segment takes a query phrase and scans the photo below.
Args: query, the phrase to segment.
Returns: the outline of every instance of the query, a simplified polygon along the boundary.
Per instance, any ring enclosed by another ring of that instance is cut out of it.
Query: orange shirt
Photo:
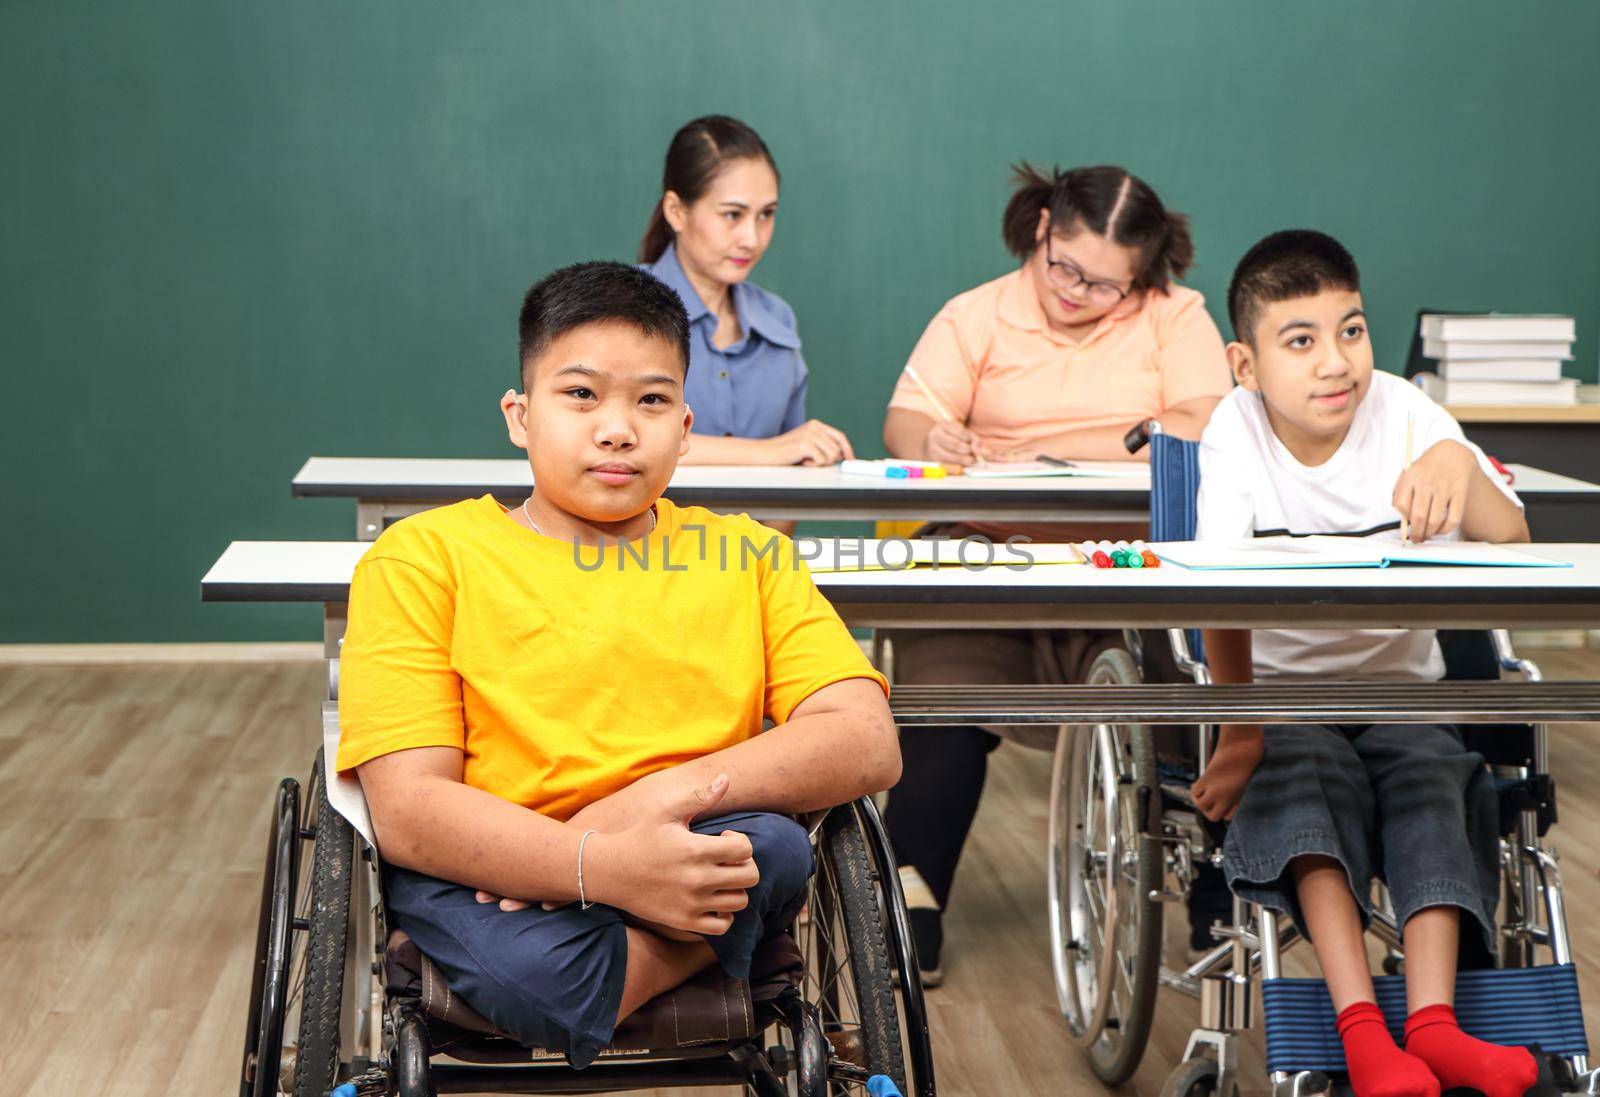
[[[1078,341],[1049,328],[1027,267],[1023,267],[953,298],[931,321],[907,362],[948,408],[993,449],[1024,448],[1073,429],[1132,424],[1192,398],[1224,396],[1233,388],[1222,339],[1198,292],[1181,286],[1135,295]],[[920,412],[938,420],[940,414],[909,377],[902,375],[888,406]],[[1119,441],[1099,453],[1077,455],[1090,459],[1128,459]]]

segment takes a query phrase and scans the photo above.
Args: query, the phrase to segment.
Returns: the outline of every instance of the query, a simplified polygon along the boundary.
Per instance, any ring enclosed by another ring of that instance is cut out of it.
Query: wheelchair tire
[[[1149,897],[1163,886],[1162,852],[1159,842],[1146,837],[1147,820],[1160,801],[1153,736],[1149,725],[1071,725],[1061,728],[1055,755],[1050,809],[1048,874],[1052,956],[1060,1008],[1073,1036],[1083,1043],[1093,1072],[1108,1085],[1119,1085],[1134,1075],[1148,1042],[1157,994],[1161,956],[1162,907]],[[1103,651],[1090,666],[1086,685],[1134,684],[1141,680],[1136,664],[1124,649]]]
[[[352,826],[328,803],[323,758],[320,750],[313,766],[307,809],[311,815],[304,829],[313,833],[310,897],[304,946],[305,972],[300,995],[300,1011],[293,1086],[294,1097],[323,1097],[340,1080],[342,1015],[347,938],[350,922],[351,882],[354,870]]]
[[[820,1010],[823,1034],[843,1058],[863,1060],[855,1064],[871,1073],[888,1075],[903,1092],[907,1092],[902,1035],[884,923],[884,904],[878,891],[882,885],[870,862],[859,818],[852,804],[830,810],[822,823],[807,919],[798,930],[808,965],[805,995]],[[835,1081],[835,1093],[864,1092],[864,1088]]]
[[[288,1008],[295,891],[298,879],[300,784],[292,778],[283,780],[278,787],[264,870],[257,936],[240,1079],[240,1097],[270,1097],[277,1093],[285,1016]]]

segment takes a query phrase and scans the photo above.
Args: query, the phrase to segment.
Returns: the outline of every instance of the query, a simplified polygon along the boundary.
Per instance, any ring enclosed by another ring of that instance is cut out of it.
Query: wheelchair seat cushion
[[[653,999],[622,1021],[602,1055],[671,1051],[736,1043],[754,1037],[772,1019],[772,1004],[785,989],[801,985],[805,962],[792,938],[782,933],[761,943],[752,958],[750,982],[727,977],[719,965],[712,965],[682,985]],[[451,990],[440,972],[403,931],[394,930],[389,937],[385,958],[388,994],[417,996],[427,1018],[432,1050],[472,1061],[501,1063],[528,1061],[530,1051],[509,1034],[499,1031]],[[532,1049],[536,1058],[544,1049]]]

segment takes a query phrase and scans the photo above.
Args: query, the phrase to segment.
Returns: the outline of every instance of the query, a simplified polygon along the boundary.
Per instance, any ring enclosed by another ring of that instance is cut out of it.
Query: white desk
[[[958,477],[916,481],[845,476],[835,467],[679,466],[665,494],[675,503],[768,519],[845,520],[1069,520],[1095,522],[1145,522],[1148,517],[1149,479],[1051,478],[996,481]],[[374,540],[388,522],[420,510],[486,494],[506,499],[522,498],[532,486],[531,471],[525,459],[412,459],[312,457],[295,476],[291,485],[293,496],[304,498],[353,498],[357,504],[357,539]]]
[[[1576,565],[1559,569],[1424,567],[1282,571],[1195,572],[1171,566],[1139,570],[1104,570],[1078,565],[1034,567],[1028,570],[945,568],[817,574],[816,584],[850,626],[864,627],[1017,628],[1044,627],[1277,627],[1592,628],[1600,624],[1600,544],[1531,545],[1528,550]],[[369,544],[353,542],[233,542],[201,580],[202,601],[307,602],[324,604],[328,653],[334,657],[343,628],[351,574]]]
[[[1190,572],[1177,567],[1110,571],[1078,565],[1037,566],[1029,570],[947,568],[816,574],[817,585],[850,625],[914,627],[1408,627],[1473,628],[1591,626],[1600,618],[1600,544],[1549,544],[1530,549],[1576,565],[1565,569],[1455,568],[1334,569],[1311,571]],[[1600,719],[1600,683],[1506,683],[1455,683],[1418,693],[1379,684],[1340,684],[1313,691],[1277,689],[1267,682],[1245,687],[1209,687],[1204,696],[1192,695],[1192,687],[1137,686],[1119,701],[1115,687],[911,687],[898,691],[897,721],[904,724],[970,722],[1213,722],[1224,712],[1251,722],[1296,722],[1337,710],[1355,723],[1386,711],[1392,721],[1541,722]],[[316,601],[324,605],[324,651],[330,665],[330,697],[337,698],[338,664],[353,570],[370,545],[363,542],[234,542],[201,580],[202,601]],[[1210,718],[1192,714],[1215,708]]]
[[[665,494],[675,502],[770,519],[843,520],[909,520],[1070,521],[1103,523],[1144,522],[1148,519],[1149,479],[1054,478],[1001,480],[948,477],[938,480],[879,480],[842,475],[836,468],[720,466],[685,466],[678,469]],[[526,494],[533,481],[525,459],[310,458],[306,461],[291,483],[292,495],[301,498],[349,498],[357,503],[357,539],[372,541],[390,521],[427,508],[487,494],[512,500]],[[1600,485],[1514,464],[1515,488],[1524,499],[1538,535],[1541,513],[1561,514],[1561,528],[1600,531]],[[1575,508],[1581,508],[1581,522],[1570,520]]]

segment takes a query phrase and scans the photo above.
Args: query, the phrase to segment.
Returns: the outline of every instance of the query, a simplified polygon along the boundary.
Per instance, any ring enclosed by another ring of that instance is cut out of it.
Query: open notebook
[[[1276,536],[1237,542],[1169,542],[1149,546],[1162,561],[1197,570],[1303,569],[1308,568],[1380,568],[1398,565],[1489,567],[1568,567],[1572,565],[1498,545],[1479,542],[1407,544],[1392,540],[1317,535],[1302,537]]]
[[[969,466],[964,470],[968,478],[987,479],[1054,477],[1087,477],[1129,479],[1149,479],[1150,466],[1145,462],[1098,461],[1056,462],[1035,461],[1031,462],[987,462]]]
[[[910,567],[975,568],[990,566],[1020,569],[1033,566],[1080,564],[1086,562],[1076,546],[1069,544],[1029,543],[1010,546],[996,542],[991,549],[979,541],[939,541],[894,539],[812,538],[800,537],[796,541],[812,573],[900,570]]]

